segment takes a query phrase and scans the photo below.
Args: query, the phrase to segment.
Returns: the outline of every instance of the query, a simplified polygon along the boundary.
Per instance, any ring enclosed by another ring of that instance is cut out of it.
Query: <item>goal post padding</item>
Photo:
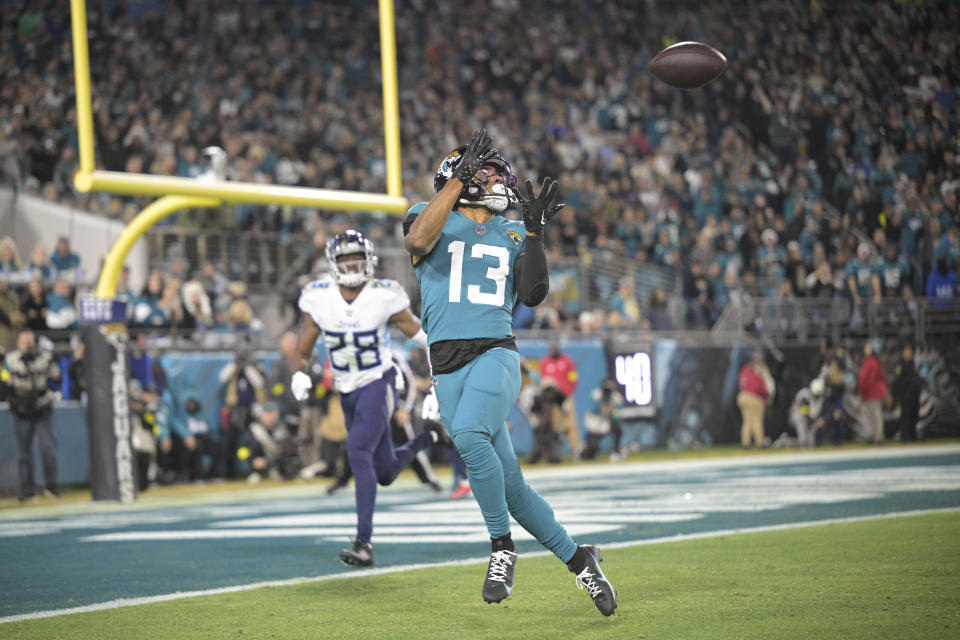
[[[90,463],[90,484],[93,501],[133,502],[137,498],[136,465],[132,439],[128,389],[127,340],[126,330],[114,326],[90,324],[83,329],[85,372],[88,380],[87,391],[88,397],[86,411],[89,439]]]

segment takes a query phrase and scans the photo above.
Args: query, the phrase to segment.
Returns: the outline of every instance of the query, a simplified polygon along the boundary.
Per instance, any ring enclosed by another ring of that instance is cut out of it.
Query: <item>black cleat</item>
[[[373,566],[373,557],[372,546],[370,543],[361,541],[357,538],[352,549],[343,549],[340,554],[340,559],[343,564],[356,567],[369,567]]]
[[[435,442],[447,448],[455,448],[454,442],[442,424],[431,420],[427,420],[424,425],[425,429],[434,433],[436,437]]]
[[[584,545],[580,547],[586,554],[586,563],[583,569],[576,577],[576,583],[579,589],[587,589],[599,611],[606,616],[612,615],[617,607],[617,591],[606,578],[600,566],[603,557],[595,546]],[[568,564],[568,568],[574,573],[575,569]]]
[[[516,561],[518,554],[510,551],[502,550],[492,552],[482,591],[483,599],[488,603],[499,603],[510,595],[513,586]]]

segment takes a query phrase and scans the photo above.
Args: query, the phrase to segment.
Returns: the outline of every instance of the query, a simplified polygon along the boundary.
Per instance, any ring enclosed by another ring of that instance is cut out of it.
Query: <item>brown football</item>
[[[727,65],[727,58],[716,49],[703,43],[688,41],[678,43],[664,49],[653,58],[648,65],[652,74],[661,81],[676,88],[691,89],[703,86],[714,80],[722,74]]]

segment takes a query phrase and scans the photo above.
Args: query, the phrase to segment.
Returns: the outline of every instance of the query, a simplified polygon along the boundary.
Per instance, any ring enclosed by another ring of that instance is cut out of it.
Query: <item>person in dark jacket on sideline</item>
[[[917,440],[917,426],[923,380],[917,371],[914,362],[912,345],[906,343],[901,350],[901,360],[896,369],[896,376],[893,386],[893,397],[900,407],[899,432],[901,441],[908,442]]]

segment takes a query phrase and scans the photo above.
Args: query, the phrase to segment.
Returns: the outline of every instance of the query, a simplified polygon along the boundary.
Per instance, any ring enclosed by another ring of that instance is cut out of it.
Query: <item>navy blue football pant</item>
[[[576,552],[577,545],[557,521],[551,507],[524,479],[506,424],[506,416],[515,403],[521,387],[520,355],[515,351],[498,347],[484,353],[454,372],[437,375],[436,391],[442,419],[467,467],[472,491],[480,507],[491,538],[501,537],[510,532],[510,516],[564,562],[568,562]]]
[[[372,534],[372,522],[378,483],[386,486],[392,483],[401,470],[406,467],[417,453],[433,444],[432,432],[424,431],[402,446],[394,448],[391,438],[389,420],[393,413],[397,397],[392,369],[381,378],[349,393],[342,394],[340,398],[348,434],[346,443],[348,460],[355,479],[355,488],[357,521],[357,539],[370,543]]]

